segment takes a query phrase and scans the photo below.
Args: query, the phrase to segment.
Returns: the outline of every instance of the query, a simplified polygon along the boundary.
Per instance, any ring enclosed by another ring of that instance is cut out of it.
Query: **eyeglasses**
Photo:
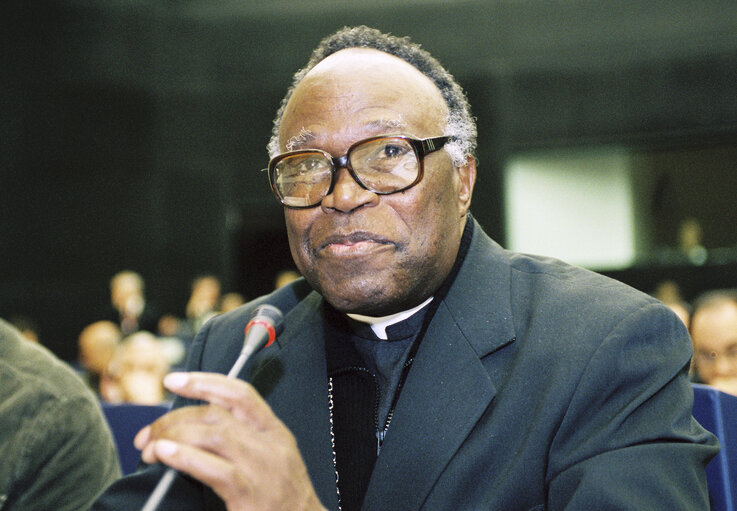
[[[378,136],[355,142],[343,157],[336,158],[324,151],[316,149],[295,150],[278,155],[269,161],[268,174],[272,189],[278,200],[286,207],[299,209],[317,206],[334,188],[337,171],[344,166],[353,178],[362,188],[380,195],[387,195],[407,190],[421,181],[424,173],[423,162],[424,156],[442,148],[450,137],[446,136],[418,139],[405,136]]]

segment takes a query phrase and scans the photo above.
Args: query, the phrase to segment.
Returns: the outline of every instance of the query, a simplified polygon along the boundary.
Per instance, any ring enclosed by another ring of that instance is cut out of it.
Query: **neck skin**
[[[350,318],[363,323],[369,324],[376,335],[381,339],[385,340],[387,339],[386,328],[391,325],[399,322],[411,316],[424,307],[433,300],[432,296],[425,301],[412,309],[411,309],[386,316],[378,317],[369,316],[357,314],[347,314]]]

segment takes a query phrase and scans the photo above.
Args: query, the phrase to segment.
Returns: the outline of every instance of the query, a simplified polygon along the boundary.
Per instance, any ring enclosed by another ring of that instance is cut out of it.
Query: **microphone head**
[[[262,304],[254,309],[251,314],[251,318],[245,328],[245,334],[247,338],[249,331],[253,326],[258,325],[264,328],[268,331],[268,340],[264,346],[270,345],[275,339],[278,334],[283,330],[283,316],[280,310],[272,305],[266,304]]]

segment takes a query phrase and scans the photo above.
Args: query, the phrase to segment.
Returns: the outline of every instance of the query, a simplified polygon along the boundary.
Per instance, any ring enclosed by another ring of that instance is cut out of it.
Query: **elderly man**
[[[692,394],[687,377],[691,345],[683,324],[663,305],[612,280],[551,260],[508,253],[490,240],[468,213],[476,174],[474,157],[475,129],[465,97],[453,78],[427,53],[405,40],[362,27],[343,30],[322,42],[305,69],[299,72],[276,117],[269,170],[272,189],[283,206],[292,255],[303,278],[206,325],[198,337],[189,367],[196,373],[170,375],[166,385],[181,397],[179,408],[140,433],[136,440],[146,462],[160,462],[181,471],[163,506],[174,509],[512,510],[573,509],[707,509],[704,465],[717,449],[714,439],[690,417]],[[285,328],[276,343],[260,352],[240,375],[251,384],[222,377],[238,355],[248,314],[259,303],[272,303],[285,313]],[[137,509],[164,469],[158,463],[114,486],[98,509]],[[193,399],[208,401],[210,406],[182,407]]]

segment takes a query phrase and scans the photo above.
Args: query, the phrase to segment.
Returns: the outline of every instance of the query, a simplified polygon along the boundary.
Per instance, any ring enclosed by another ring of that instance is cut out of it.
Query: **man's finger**
[[[230,378],[218,373],[188,372],[189,373],[177,372],[168,374],[164,380],[165,386],[172,392],[187,398],[203,400],[222,407],[232,412],[237,419],[259,430],[267,429],[280,423],[264,400],[251,385],[241,380]]]
[[[151,424],[141,429],[134,438],[134,446],[139,450],[144,451],[147,445],[158,439],[166,438],[177,441],[183,441],[178,436],[177,430],[217,423],[224,423],[234,420],[233,416],[222,407],[215,405],[197,405],[178,408],[163,415]],[[239,426],[253,427],[245,421],[238,421]]]
[[[179,471],[187,474],[201,481],[212,488],[225,502],[242,502],[247,498],[248,494],[252,492],[251,483],[245,479],[241,473],[237,471],[233,464],[217,456],[197,448],[180,444],[166,439],[153,442],[152,447],[152,453],[157,460]]]
[[[133,442],[136,449],[141,450],[147,445],[150,439],[151,435],[151,425],[147,425],[137,433],[135,437]]]
[[[216,424],[205,422],[195,422],[184,424],[175,424],[157,434],[152,434],[150,441],[143,449],[142,458],[147,463],[156,462],[154,446],[162,440],[174,442],[180,445],[186,445],[206,451],[228,460],[234,461],[240,458],[249,456],[268,457],[268,452],[265,451],[263,437],[246,426],[236,421],[232,417],[225,415],[226,419]]]

